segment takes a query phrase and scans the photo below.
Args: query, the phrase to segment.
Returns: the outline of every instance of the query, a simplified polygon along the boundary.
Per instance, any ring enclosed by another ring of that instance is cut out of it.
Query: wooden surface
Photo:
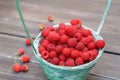
[[[19,18],[15,4],[15,0],[0,0],[0,80],[47,80],[46,76],[37,62],[37,60],[33,54],[33,52],[31,46],[26,46],[24,42],[26,35],[22,26],[21,22]],[[83,22],[84,25],[88,26],[94,30],[97,30],[99,24],[104,10],[105,5],[107,0],[57,0],[19,0],[21,5],[22,9],[26,22],[27,26],[32,37],[35,38],[39,33],[40,32],[38,26],[42,21],[42,23],[51,24],[56,24],[62,22],[69,22],[70,19],[75,18],[80,18]],[[120,80],[120,48],[120,42],[119,44],[120,38],[120,27],[119,29],[120,23],[119,25],[120,17],[120,1],[118,0],[113,0],[111,8],[105,24],[101,33],[101,34],[106,41],[106,46],[105,50],[106,52],[104,53],[102,58],[95,66],[91,71],[90,75],[87,80]],[[30,69],[27,73],[23,73],[15,74],[12,70],[12,66],[14,63],[14,54],[16,53],[17,49],[21,48],[21,47],[25,49],[25,53],[29,55],[30,56],[32,61],[28,65]],[[52,14],[56,17],[55,22],[51,23],[47,21],[47,16]]]

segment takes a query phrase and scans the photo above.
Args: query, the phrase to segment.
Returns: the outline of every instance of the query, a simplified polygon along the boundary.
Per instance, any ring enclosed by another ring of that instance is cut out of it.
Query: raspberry
[[[77,29],[71,26],[65,28],[66,32],[66,34],[72,37],[74,36],[74,35],[77,31]]]
[[[64,61],[60,61],[59,64],[60,66],[64,66],[65,64],[65,62]]]
[[[95,44],[96,43],[92,42],[87,45],[87,46],[89,50],[91,50],[95,48]]]
[[[46,59],[48,62],[52,62],[50,61],[53,59],[50,58]]]
[[[24,65],[21,65],[20,69],[22,70],[20,71],[27,72],[29,70],[27,64],[22,64]]]
[[[70,20],[71,25],[77,25],[81,26],[82,24],[82,22],[78,19],[74,19]]]
[[[57,55],[55,51],[51,51],[49,55],[51,58],[58,56]]]
[[[22,62],[26,63],[30,61],[30,57],[29,56],[25,54],[26,55],[22,55],[21,58]]]
[[[84,64],[84,62],[82,58],[80,57],[79,57],[75,59],[75,62],[76,66],[83,64]]]
[[[100,49],[104,48],[105,44],[105,41],[103,40],[97,40],[95,44],[96,44],[96,47]]]
[[[42,45],[40,45],[38,49],[39,53],[40,53],[45,50],[47,49]]]
[[[50,42],[57,43],[55,42],[59,41],[60,37],[61,36],[57,33],[53,31],[49,33],[51,34],[48,35],[48,39]]]
[[[59,30],[58,33],[60,35],[64,35],[65,33],[66,35],[65,30],[61,29],[63,30]]]
[[[80,52],[77,50],[73,50],[70,55],[72,58],[76,58],[80,56],[81,52]]]
[[[43,38],[44,37],[45,38],[49,35],[50,31],[49,29],[45,28],[42,32],[41,34]]]
[[[13,71],[17,73],[21,71],[20,66],[21,65],[17,63],[13,65]]]
[[[64,23],[60,23],[58,27],[58,30],[64,30],[65,28],[65,24]]]
[[[61,60],[57,57],[54,57],[51,61],[52,64],[58,65],[60,61]]]
[[[98,50],[97,49],[93,49],[92,51],[98,54]]]
[[[68,46],[71,47],[75,47],[77,43],[77,40],[74,38],[69,38],[68,41]]]
[[[68,36],[66,35],[62,35],[60,39],[60,43],[65,44],[68,42]]]
[[[57,45],[55,48],[56,53],[60,54],[60,52],[61,54],[64,47],[61,45]]]
[[[94,37],[91,35],[90,35],[87,37],[88,41],[89,42],[94,42]]]
[[[85,37],[89,36],[87,35],[91,35],[91,34],[90,30],[89,30],[83,29],[85,30],[81,30],[81,34]]]
[[[69,48],[64,48],[62,52],[63,55],[65,56],[69,56],[71,52],[71,49]]]
[[[26,38],[25,41],[26,45],[29,45],[27,46],[31,45],[30,39],[28,38]]]
[[[85,45],[83,43],[79,42],[78,42],[76,46],[76,49],[80,51],[84,49]]]
[[[24,53],[24,49],[22,48],[21,47],[18,51],[19,55],[23,55]]]
[[[94,51],[89,51],[90,54],[89,61],[92,61],[93,60],[97,57],[98,53]]]
[[[47,29],[51,31],[55,31],[55,28],[53,26],[49,25],[48,27],[47,25]]]
[[[80,41],[82,38],[82,37],[81,33],[78,32],[74,34],[76,35],[72,36],[78,40],[76,41]]]
[[[41,57],[45,59],[48,59],[49,57],[49,52],[45,50],[41,52]]]
[[[48,17],[48,21],[53,22],[55,19],[56,18],[52,15],[49,15]]]
[[[66,66],[75,66],[75,64],[74,59],[67,59],[67,61],[65,63]]]
[[[90,56],[88,51],[86,52],[81,53],[81,55],[82,59],[87,61],[87,59],[88,61]]]
[[[55,45],[51,43],[49,45],[48,43],[47,50],[50,51],[55,50]]]
[[[42,41],[41,44],[42,45],[45,47],[47,47],[47,46],[49,43],[49,41],[45,39],[45,40]]]
[[[67,57],[66,59],[66,55],[65,57],[62,53],[60,56],[59,54],[59,59],[63,61],[66,61]]]
[[[87,45],[89,42],[88,38],[84,37],[81,39],[81,42],[85,45]]]
[[[45,28],[45,24],[43,23],[42,22],[39,26],[40,31],[41,30]]]
[[[81,51],[84,52],[88,51],[88,48],[87,47],[83,47],[85,48]]]

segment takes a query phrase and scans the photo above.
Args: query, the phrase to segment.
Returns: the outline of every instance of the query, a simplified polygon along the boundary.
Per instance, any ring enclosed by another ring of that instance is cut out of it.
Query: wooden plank
[[[119,63],[120,65],[119,59],[120,61],[120,56],[109,54],[104,54],[101,60],[99,61],[91,72],[93,74],[94,74],[102,76],[109,77],[114,79],[118,79],[120,78],[119,74],[120,76],[119,70],[120,72],[120,67]],[[29,55],[30,56],[32,60],[36,60],[35,55],[34,57],[33,52],[31,48],[32,47],[27,47],[24,43],[24,38],[14,37],[6,35],[1,35],[0,33],[0,46],[3,46],[1,47],[0,48],[0,54],[1,52],[0,56],[4,56],[2,57],[9,56],[7,57],[12,56],[14,57],[14,55],[17,49],[21,47],[25,48],[25,53]],[[6,65],[8,64],[5,64],[1,63],[5,66],[6,66],[5,69],[7,66]],[[2,59],[0,60],[1,62],[2,60]],[[4,62],[7,63],[7,62],[8,61]]]

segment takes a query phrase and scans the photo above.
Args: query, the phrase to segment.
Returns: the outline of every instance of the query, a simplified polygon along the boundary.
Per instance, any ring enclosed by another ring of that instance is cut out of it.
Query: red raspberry
[[[48,44],[47,46],[47,50],[50,51],[55,50],[55,45],[51,43],[52,44]]]
[[[49,57],[49,52],[45,50],[41,52],[41,57],[45,59],[48,59]]]
[[[75,62],[76,66],[83,64],[84,64],[84,62],[82,58],[80,57],[79,57],[75,59]]]
[[[66,35],[65,30],[61,29],[63,30],[59,30],[58,33],[60,35],[64,35],[65,33]]]
[[[85,48],[81,51],[84,52],[88,51],[88,48],[87,47],[83,47]]]
[[[48,18],[49,21],[52,22],[55,20],[55,17],[51,15],[49,15]]]
[[[57,33],[53,31],[49,33],[48,38],[49,41],[55,43],[58,41],[59,41],[60,37],[61,36]]]
[[[47,46],[49,43],[49,41],[45,39],[45,40],[42,41],[41,44],[42,45],[45,47],[47,47]]]
[[[71,47],[75,47],[77,43],[77,40],[74,38],[69,38],[68,41],[68,46]]]
[[[55,31],[55,28],[53,26],[49,25],[48,24],[47,29],[51,31]]]
[[[51,61],[52,64],[58,65],[60,61],[61,60],[57,57],[54,57]]]
[[[43,38],[44,37],[45,38],[49,35],[50,31],[49,29],[45,28],[42,32],[41,34]]]
[[[24,53],[24,49],[22,48],[21,47],[18,51],[19,55],[23,55]]]
[[[30,57],[29,56],[25,54],[26,55],[22,55],[21,58],[22,62],[26,63],[30,61]]]
[[[74,19],[70,20],[71,25],[77,25],[81,26],[82,24],[82,22],[78,19]]]
[[[85,45],[87,45],[89,42],[88,38],[84,37],[81,39],[81,42]]]
[[[105,41],[103,40],[97,40],[95,44],[96,44],[96,47],[100,49],[104,48],[105,44]]]
[[[17,73],[21,71],[20,66],[21,65],[17,63],[13,65],[13,71]]]
[[[60,61],[59,64],[60,66],[64,66],[65,64],[65,62],[64,61]]]
[[[46,59],[46,61],[51,62],[51,60],[53,59],[50,58]]]
[[[60,54],[60,52],[61,54],[64,47],[61,45],[57,45],[55,48],[56,53]]]
[[[86,38],[88,38],[88,42],[94,42],[94,37],[91,35],[90,35]]]
[[[85,30],[81,30],[81,34],[85,37],[89,36],[87,35],[91,35],[91,34],[90,30],[89,30],[83,29]]]
[[[81,33],[78,32],[74,34],[76,35],[72,36],[78,40],[76,41],[80,41],[82,38],[82,37]]]
[[[51,58],[58,56],[57,55],[55,51],[51,51],[49,55]]]
[[[69,48],[64,48],[62,52],[63,55],[65,56],[69,56],[71,52],[71,49]]]
[[[26,72],[29,70],[27,64],[24,64],[20,66],[21,71]]]
[[[87,61],[88,59],[89,61],[90,53],[88,51],[86,52],[81,53],[81,55],[82,59]]]
[[[39,28],[41,30],[42,30],[46,27],[44,23],[40,23]]]
[[[74,35],[77,31],[77,29],[71,26],[65,28],[66,32],[66,34],[72,37],[74,36]]]
[[[89,50],[91,50],[95,48],[95,44],[96,43],[92,42],[87,45],[87,46]]]
[[[80,56],[81,52],[80,52],[77,50],[73,50],[70,55],[72,58],[76,58]]]
[[[70,67],[75,66],[75,64],[74,59],[67,59],[67,61],[65,63],[66,66],[72,66]]]
[[[89,61],[92,61],[93,60],[97,57],[98,53],[94,51],[89,51],[90,54]]]
[[[62,35],[60,39],[60,43],[65,44],[68,42],[68,36],[66,35]]]
[[[64,30],[65,28],[65,24],[64,23],[60,23],[58,27],[58,30]]]
[[[92,51],[98,54],[98,50],[97,49],[93,49]]]
[[[59,59],[63,61],[66,61],[67,57],[66,59],[66,55],[65,57],[62,53],[60,56],[59,54]]]
[[[25,41],[26,45],[29,45],[27,46],[31,45],[30,39],[28,38],[26,38]]]
[[[45,50],[47,49],[42,45],[40,45],[38,49],[39,50],[39,54],[40,53]]]
[[[80,51],[84,49],[85,45],[81,42],[78,42],[76,46],[76,49]]]

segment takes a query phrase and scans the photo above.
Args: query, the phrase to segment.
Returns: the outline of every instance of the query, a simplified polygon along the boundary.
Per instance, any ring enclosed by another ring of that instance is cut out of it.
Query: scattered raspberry
[[[105,44],[105,41],[103,40],[97,40],[96,43],[96,47],[100,49],[103,48],[104,48]]]
[[[82,59],[87,61],[88,60],[89,60],[90,55],[88,51],[86,52],[81,53],[81,57]]]
[[[26,72],[29,70],[27,64],[24,64],[20,66],[21,71]]]
[[[20,66],[21,65],[17,63],[13,65],[13,71],[17,73],[19,73],[21,71]]]
[[[24,49],[22,48],[21,47],[18,51],[19,55],[23,55],[24,53]]]
[[[55,45],[51,43],[52,44],[48,44],[47,46],[47,50],[50,51],[55,50]]]
[[[60,66],[64,66],[65,64],[65,62],[64,61],[60,61],[59,64]]]
[[[64,47],[61,45],[57,45],[55,48],[56,53],[58,54],[62,53],[62,51]]]
[[[49,55],[51,58],[58,56],[56,55],[58,54],[54,51],[51,51]]]
[[[21,56],[21,58],[22,62],[26,63],[30,61],[30,57],[27,55],[25,54]]]
[[[59,54],[59,59],[63,61],[66,61],[67,57],[66,59],[66,55],[65,57],[62,53],[60,56]]]
[[[95,48],[95,44],[96,43],[92,42],[87,45],[87,46],[89,50],[91,50]]]
[[[71,25],[77,25],[81,26],[82,24],[82,22],[78,19],[74,19],[70,20]]]
[[[65,56],[69,56],[71,52],[70,48],[64,48],[62,52],[63,55]]]
[[[49,57],[49,52],[45,50],[41,52],[41,57],[45,59],[48,59]]]
[[[66,44],[68,41],[68,36],[66,35],[62,35],[60,39],[60,43],[62,44]]]
[[[78,50],[74,50],[72,51],[70,56],[75,59],[76,58],[80,56],[81,52],[78,51]]]
[[[26,38],[25,41],[26,45],[29,45],[27,46],[31,45],[30,39],[28,38]]]
[[[39,54],[40,53],[45,50],[47,49],[42,45],[40,45],[38,49],[39,50]]]
[[[82,37],[81,33],[78,32],[74,34],[76,35],[72,36],[78,40],[76,41],[80,41],[82,38]]]
[[[80,57],[79,57],[75,59],[75,62],[76,66],[83,64],[84,64],[84,62],[82,58]]]
[[[66,66],[72,66],[70,67],[75,66],[75,64],[74,59],[68,59],[65,63]]]
[[[81,42],[78,42],[76,46],[76,49],[80,51],[84,49],[85,45]]]
[[[53,22],[55,19],[56,18],[52,15],[49,15],[48,17],[48,21]]]
[[[42,32],[41,34],[43,38],[44,37],[45,38],[49,35],[50,31],[49,29],[45,28]]]
[[[74,38],[70,38],[69,37],[68,42],[69,47],[75,47],[77,43],[77,40]]]
[[[43,23],[42,22],[39,26],[40,30],[43,30],[45,28],[45,24]]]
[[[61,36],[57,33],[53,31],[51,32],[50,32],[48,36],[48,40],[53,43],[57,43],[55,42],[59,41],[60,37]]]
[[[61,60],[57,57],[54,57],[51,61],[52,64],[58,65],[60,61]]]

